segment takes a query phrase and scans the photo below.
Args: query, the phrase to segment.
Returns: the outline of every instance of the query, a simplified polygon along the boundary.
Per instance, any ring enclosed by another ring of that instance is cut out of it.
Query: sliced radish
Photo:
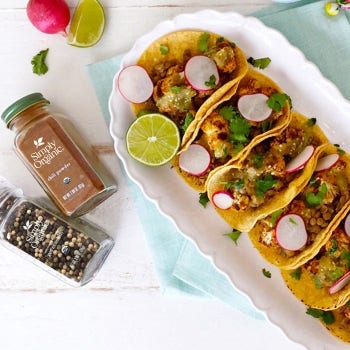
[[[219,80],[219,73],[215,62],[207,56],[200,55],[198,56],[194,56],[189,59],[186,64],[184,72],[187,81],[195,90],[204,91],[210,90],[218,84]]]
[[[287,250],[294,251],[301,249],[305,245],[307,241],[307,232],[305,226],[304,220],[300,215],[296,214],[286,214],[279,219],[275,229],[276,240],[281,247]]]
[[[348,214],[344,222],[344,230],[346,234],[350,237],[350,214]]]
[[[217,208],[225,210],[229,209],[232,206],[233,202],[233,197],[231,193],[227,191],[223,190],[222,190],[215,192],[212,196],[212,201]]]
[[[302,152],[300,153],[287,164],[285,169],[287,173],[291,173],[299,170],[302,169],[312,156],[314,153],[315,148],[311,145],[309,145],[304,148]]]
[[[250,121],[256,122],[260,122],[265,120],[272,114],[272,109],[268,106],[266,102],[269,97],[264,94],[260,93],[255,93],[257,94],[244,95],[239,98],[237,106],[239,111],[244,118]]]
[[[211,162],[211,156],[208,150],[203,146],[199,144],[191,144],[186,151],[182,152],[179,156],[179,167],[190,174],[195,176],[199,176],[205,173],[209,167]]]
[[[327,170],[334,166],[338,161],[340,158],[339,154],[331,154],[329,155],[328,155],[319,159],[316,166],[315,171],[320,171]]]
[[[153,90],[153,84],[151,79],[147,72],[143,67],[136,65],[130,65],[132,66],[125,67],[119,74],[117,82],[119,91],[125,99],[132,103],[140,103],[144,102],[152,96]]]
[[[350,271],[349,271],[346,273],[331,286],[328,290],[330,294],[332,294],[336,293],[346,286],[350,281]]]

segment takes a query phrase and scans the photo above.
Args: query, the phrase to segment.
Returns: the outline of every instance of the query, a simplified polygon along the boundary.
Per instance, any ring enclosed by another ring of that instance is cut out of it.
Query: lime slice
[[[126,144],[128,152],[132,157],[140,162],[149,166],[157,166],[165,164],[174,157],[180,145],[180,136],[178,128],[174,122],[162,114],[154,113],[150,113],[137,118],[131,125],[128,130],[126,136]]]
[[[105,18],[103,6],[96,0],[81,0],[78,5],[73,14],[67,38],[68,44],[79,47],[89,47],[95,45],[100,39],[103,33],[105,25]]]

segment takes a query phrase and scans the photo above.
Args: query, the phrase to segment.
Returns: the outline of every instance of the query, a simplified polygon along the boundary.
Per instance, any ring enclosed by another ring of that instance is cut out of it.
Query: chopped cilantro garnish
[[[181,130],[183,130],[185,132],[190,124],[194,119],[193,115],[192,115],[189,111],[186,115],[185,119],[182,125],[181,126]]]
[[[278,219],[283,212],[283,209],[280,209],[272,213],[270,217],[270,221],[272,225],[272,226],[276,226],[275,225]]]
[[[291,277],[297,280],[300,280],[302,272],[302,270],[300,266],[299,268],[298,268],[292,272],[290,274]]]
[[[199,203],[205,208],[208,202],[209,202],[209,198],[208,197],[207,192],[203,192],[205,193],[200,193],[199,198]]]
[[[321,318],[325,324],[329,325],[330,324],[334,323],[335,320],[334,315],[332,312],[333,311],[326,311],[313,308],[309,307],[305,313],[315,318]]]
[[[279,179],[274,178],[271,174],[266,174],[263,179],[257,180],[255,187],[256,193],[258,197],[262,197],[265,193],[267,191],[271,189],[277,184],[278,180]]]
[[[46,50],[42,50],[33,57],[31,61],[32,67],[33,65],[32,70],[34,74],[41,75],[45,74],[48,70],[48,67],[45,62],[46,57],[48,53],[49,49],[47,48]]]
[[[350,268],[350,251],[344,250],[341,253],[341,258],[345,260],[348,267]]]
[[[216,78],[214,74],[210,76],[208,81],[205,81],[205,86],[207,86],[211,88],[215,88],[216,84]]]
[[[160,53],[163,55],[165,55],[169,53],[169,47],[167,45],[163,44],[161,44],[160,47]]]
[[[340,277],[344,275],[344,270],[339,268],[336,268],[334,271],[330,272],[328,277],[332,280],[335,281],[339,279]]]
[[[237,230],[233,229],[232,232],[225,234],[223,235],[228,236],[237,246],[237,242],[241,234],[241,232]]]
[[[331,241],[332,245],[332,246],[330,250],[329,249],[329,254],[332,255],[338,250],[338,244],[336,239],[334,238],[333,237]]]
[[[225,186],[226,188],[227,189],[231,189],[229,188],[233,187],[237,190],[242,189],[244,186],[244,182],[241,178],[241,180],[228,181]]]
[[[309,126],[310,127],[315,125],[317,123],[317,119],[315,118],[309,118],[306,123],[308,127]]]
[[[241,116],[237,109],[232,106],[225,106],[220,109],[219,114],[229,121],[229,126],[232,133],[229,137],[230,142],[235,144],[249,141],[248,140],[248,137],[250,130],[251,125],[246,119]]]
[[[197,44],[198,49],[203,53],[208,51],[209,46],[209,42],[210,34],[208,33],[203,33],[199,38]]]
[[[307,193],[306,196],[306,201],[308,205],[313,206],[317,206],[321,204],[327,192],[327,187],[325,183],[323,183],[320,188],[320,190],[316,194],[312,192]]]
[[[263,154],[256,154],[253,156],[253,160],[252,162],[254,167],[258,169],[262,167],[264,158],[265,155]]]
[[[249,57],[247,61],[256,68],[263,69],[264,69],[270,64],[271,60],[269,57],[267,57],[255,59],[253,57]]]
[[[271,272],[267,270],[264,268],[262,270],[263,275],[268,278],[271,278]]]
[[[283,93],[273,93],[266,102],[267,104],[272,110],[277,111],[281,111],[285,103],[288,102],[291,106],[291,99],[287,94]]]

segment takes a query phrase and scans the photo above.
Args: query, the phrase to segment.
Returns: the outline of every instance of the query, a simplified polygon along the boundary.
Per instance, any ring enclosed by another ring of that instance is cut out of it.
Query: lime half
[[[149,166],[159,166],[164,164],[171,160],[175,155],[180,145],[180,135],[177,125],[171,120],[162,114],[154,113],[150,113],[137,118],[131,125],[128,130],[126,136],[126,144],[129,154],[138,161]]]
[[[103,33],[105,25],[105,16],[103,6],[96,0],[81,0],[78,5],[73,14],[68,34],[67,40],[68,44],[79,47],[89,47],[95,45],[100,39]]]

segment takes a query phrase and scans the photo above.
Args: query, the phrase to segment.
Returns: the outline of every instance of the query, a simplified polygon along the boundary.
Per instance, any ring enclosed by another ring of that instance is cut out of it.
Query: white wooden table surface
[[[119,191],[90,214],[91,219],[103,226],[116,240],[116,245],[101,271],[91,283],[79,289],[69,287],[0,246],[0,348],[4,350],[79,349],[97,349],[101,350],[176,349],[302,349],[303,347],[288,340],[277,327],[266,321],[255,320],[219,301],[185,296],[167,296],[162,294],[142,230],[116,156],[112,153],[101,152],[100,156],[118,179]],[[70,47],[60,35],[43,35],[28,22],[25,9],[27,0],[0,0],[0,111],[18,98],[32,92],[40,91],[51,101],[54,108],[71,117],[83,136],[95,146],[113,146],[85,69],[86,65],[128,50],[138,37],[151,29],[159,22],[185,12],[192,12],[206,7],[222,11],[235,11],[246,14],[272,4],[267,0],[177,0],[174,6],[167,0],[102,0],[108,23],[102,40],[95,47],[84,49]],[[5,176],[31,196],[38,196],[44,193],[15,155],[12,148],[13,133],[0,124],[0,174]],[[48,59],[49,71],[45,76],[36,76],[31,71],[31,59],[38,51],[50,47]],[[79,0],[68,0],[72,9]]]

